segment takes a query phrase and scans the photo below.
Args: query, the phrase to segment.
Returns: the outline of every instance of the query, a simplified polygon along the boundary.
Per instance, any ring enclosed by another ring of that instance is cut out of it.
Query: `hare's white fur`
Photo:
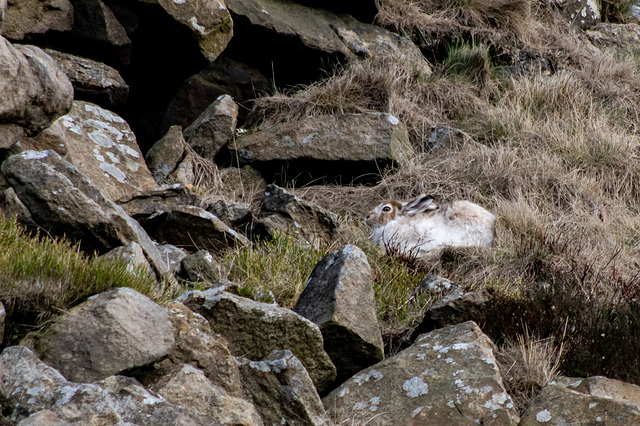
[[[437,206],[431,197],[422,195],[404,204],[396,201],[387,201],[379,205],[366,215],[366,222],[372,229],[372,239],[386,249],[403,255],[414,256],[418,258],[426,256],[429,252],[447,247],[458,247],[475,246],[490,247],[495,237],[495,216],[485,209],[476,204],[466,201],[455,201]]]

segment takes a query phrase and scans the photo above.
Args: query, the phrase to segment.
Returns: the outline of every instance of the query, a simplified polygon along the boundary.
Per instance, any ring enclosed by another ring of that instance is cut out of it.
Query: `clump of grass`
[[[90,296],[114,287],[130,287],[158,301],[165,296],[160,292],[155,279],[144,269],[131,270],[123,261],[93,257],[83,254],[78,247],[63,239],[33,236],[29,235],[13,220],[7,220],[0,214],[0,298],[7,311],[7,337],[4,344],[14,343],[27,331],[44,323],[53,316],[85,300]]]
[[[562,344],[556,345],[553,338],[537,338],[526,329],[524,334],[516,336],[515,340],[506,342],[495,353],[498,364],[505,387],[512,398],[520,414],[524,413],[539,391],[559,376],[563,349]]]
[[[327,252],[328,246],[315,247],[300,242],[293,237],[277,232],[272,240],[266,241],[259,241],[250,246],[230,251],[223,256],[221,263],[221,275],[241,285],[240,295],[268,303],[276,303],[282,307],[293,308],[303,290],[310,275],[315,265]]]

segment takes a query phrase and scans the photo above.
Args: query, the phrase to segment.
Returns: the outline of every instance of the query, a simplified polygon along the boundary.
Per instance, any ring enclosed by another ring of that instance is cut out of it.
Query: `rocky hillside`
[[[398,0],[345,2],[301,0],[0,0],[0,329],[0,424],[40,425],[95,424],[185,425],[360,424],[640,424],[640,282],[639,275],[640,183],[640,8],[627,2],[492,0],[444,2]],[[407,200],[424,192],[443,202],[465,198],[482,205],[497,216],[497,239],[491,248],[447,248],[422,259],[372,244],[362,216],[384,199]]]

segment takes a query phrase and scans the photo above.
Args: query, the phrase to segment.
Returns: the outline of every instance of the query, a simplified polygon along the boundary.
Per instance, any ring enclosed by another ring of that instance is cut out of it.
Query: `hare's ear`
[[[402,203],[401,215],[411,216],[422,212],[435,210],[439,207],[433,202],[433,197],[423,194],[408,202]]]

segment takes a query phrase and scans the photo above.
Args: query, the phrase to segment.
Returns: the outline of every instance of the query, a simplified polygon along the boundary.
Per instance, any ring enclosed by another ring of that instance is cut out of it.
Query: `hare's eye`
[[[391,207],[387,205],[386,205],[382,208],[382,212],[389,212],[391,211]]]

